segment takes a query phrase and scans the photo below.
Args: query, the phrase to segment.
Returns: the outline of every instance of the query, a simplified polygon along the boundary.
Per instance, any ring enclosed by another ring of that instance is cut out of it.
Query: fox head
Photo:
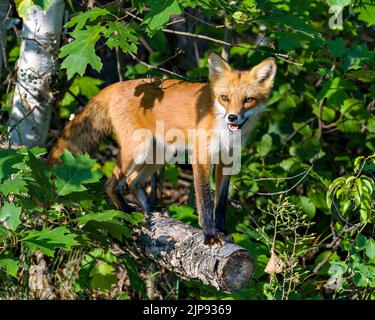
[[[263,61],[249,70],[243,71],[233,70],[228,63],[216,54],[211,53],[208,60],[209,68],[209,78],[213,101],[216,110],[219,115],[223,117],[230,132],[234,133],[243,127],[251,116],[263,110],[272,88],[276,71],[276,64],[274,59],[270,58]]]

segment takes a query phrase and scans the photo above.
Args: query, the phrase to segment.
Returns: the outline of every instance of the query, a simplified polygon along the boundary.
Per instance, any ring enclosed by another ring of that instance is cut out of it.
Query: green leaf
[[[125,214],[124,218],[125,220],[133,225],[137,225],[141,222],[145,220],[145,218],[144,214],[137,212],[131,212],[133,213],[128,214],[130,213]]]
[[[140,13],[142,13],[144,8],[144,1],[142,0],[131,0],[132,8],[134,8]]]
[[[77,73],[82,76],[84,73],[88,64],[92,66],[96,71],[100,71],[102,67],[102,63],[100,58],[96,55],[95,50],[95,44],[99,39],[104,28],[105,27],[99,26],[86,27],[88,28],[85,30],[75,30],[69,34],[76,39],[72,42],[63,46],[60,50],[59,58],[65,58],[61,66],[62,69],[67,69],[67,74],[69,80],[71,78]]]
[[[131,233],[129,229],[125,223],[117,219],[123,219],[129,221],[133,224],[137,224],[144,219],[143,214],[141,220],[138,215],[128,214],[121,211],[113,210],[107,210],[100,213],[95,213],[89,214],[79,217],[72,221],[78,221],[79,224],[84,226],[88,224],[88,230],[92,232],[97,233],[100,229],[104,229],[108,231],[112,236],[121,241],[125,237],[130,237]]]
[[[116,218],[125,218],[126,214],[124,212],[115,210],[108,210],[98,213],[87,214],[77,218],[71,221],[78,221],[80,225],[84,225],[90,221],[105,222],[111,221],[115,219]]]
[[[91,99],[94,96],[100,91],[100,87],[99,87],[103,82],[103,80],[87,76],[82,76],[84,77],[79,77],[75,78],[70,88],[70,90],[87,98],[87,99]]]
[[[348,267],[345,263],[345,262],[338,260],[331,260],[333,261],[329,261],[330,267],[328,271],[328,274],[336,278],[341,276],[345,274],[348,269]]]
[[[33,252],[37,249],[39,249],[45,254],[52,257],[56,249],[59,248],[69,251],[74,246],[80,245],[75,239],[79,236],[73,233],[66,227],[59,227],[51,230],[47,229],[43,229],[42,231],[34,231],[30,232],[27,236],[22,239]]]
[[[107,9],[103,8],[94,7],[90,10],[82,13],[80,13],[70,19],[65,25],[65,26],[69,28],[75,26],[75,30],[79,30],[83,28],[87,23],[88,21],[91,22],[95,21],[97,18],[108,14],[111,14]]]
[[[182,11],[179,4],[177,0],[166,0],[162,1],[156,0],[148,0],[147,3],[150,8],[150,10],[143,20],[142,25],[146,26],[147,32],[151,35],[156,31],[164,26],[169,20],[170,14],[180,14]]]
[[[41,160],[36,158],[32,152],[28,150],[29,159],[27,162],[32,171],[32,176],[36,183],[32,182],[29,183],[30,187],[29,188],[30,192],[38,197],[39,200],[43,202],[48,199],[53,199],[54,197],[53,191],[52,184],[49,178],[49,170],[46,170],[45,163]]]
[[[195,211],[193,208],[187,205],[180,205],[172,204],[168,209],[172,218],[176,219],[190,225],[197,223],[198,219],[196,214],[194,213]]]
[[[358,70],[356,71],[348,72],[346,75],[347,78],[352,79],[357,79],[365,83],[374,83],[375,77],[375,71],[373,70]]]
[[[367,2],[369,3],[363,2],[365,3],[361,3],[360,7],[358,7],[353,10],[355,14],[356,13],[359,13],[358,18],[360,20],[366,23],[368,27],[373,26],[371,25],[375,24],[375,4],[373,3]]]
[[[350,4],[352,0],[326,0],[327,4],[330,6],[337,6],[341,8],[344,8],[346,6],[350,5]]]
[[[363,250],[365,247],[367,242],[367,238],[364,235],[360,234],[359,234],[356,240],[355,247],[359,250]]]
[[[351,49],[347,51],[347,52],[344,58],[343,65],[344,70],[347,71],[351,69],[358,69],[362,67],[364,63],[368,61],[370,59],[370,55],[368,49],[367,44],[363,43],[365,44],[357,45],[353,45]]]
[[[0,194],[1,192],[4,196],[8,196],[11,193],[17,195],[28,190],[26,186],[26,182],[19,176],[17,176],[13,179],[9,179],[7,180],[2,184],[0,184]]]
[[[344,101],[344,100],[348,98],[348,93],[347,95],[346,90],[350,89],[351,87],[350,83],[348,81],[344,80],[339,77],[336,77],[324,83],[322,90],[320,91],[318,95],[317,100],[320,100],[326,97],[328,106],[340,106]]]
[[[333,57],[336,58],[342,57],[345,53],[346,50],[345,45],[342,39],[343,38],[337,38],[333,40],[329,40],[327,43],[328,47],[331,52]]]
[[[129,26],[123,23],[119,22],[114,22],[108,21],[106,27],[106,28],[103,32],[104,36],[108,38],[106,44],[109,48],[120,47],[125,54],[131,52],[133,53],[137,53],[137,49],[138,37],[135,30]]]
[[[0,182],[1,182],[9,178],[11,174],[16,173],[17,169],[13,168],[13,164],[14,165],[23,161],[24,156],[20,154],[18,154],[15,150],[9,149],[0,149]]]
[[[167,164],[164,168],[163,175],[163,179],[172,183],[174,187],[177,187],[178,183],[179,174],[179,170],[177,166],[173,164]]]
[[[0,268],[3,268],[7,274],[11,275],[12,277],[16,277],[17,275],[18,270],[20,262],[20,260],[16,258],[10,257],[2,258],[0,255]]]
[[[7,239],[10,234],[10,233],[7,229],[3,228],[0,224],[0,241],[2,241],[6,239]]]
[[[5,227],[10,230],[15,231],[20,224],[21,223],[20,219],[21,209],[22,208],[16,207],[13,203],[5,202],[0,212],[0,221],[4,226]]]
[[[65,150],[61,157],[61,161],[62,165],[54,167],[54,172],[57,178],[55,182],[57,194],[60,196],[64,196],[69,194],[73,192],[78,192],[87,190],[84,184],[95,183],[99,181],[102,175],[99,171],[95,172],[91,170],[96,161],[90,158],[87,154],[83,155],[78,155],[75,159],[73,156],[68,150]]]
[[[267,155],[270,151],[272,147],[272,137],[268,134],[264,134],[261,139],[257,146],[257,151],[259,155],[263,157]]]
[[[32,0],[15,0],[16,8],[19,16],[23,19],[27,19],[28,14],[30,9],[34,6],[34,1]]]
[[[303,210],[304,213],[311,219],[314,217],[316,212],[316,208],[312,201],[307,197],[305,196],[300,196],[299,199],[299,204]]]
[[[351,133],[360,132],[361,128],[361,121],[349,119],[338,123],[337,127],[343,132],[347,133]]]
[[[135,262],[133,257],[126,253],[123,255],[124,261],[131,285],[131,286],[134,291],[143,293],[144,291],[144,284],[142,280],[139,275],[139,271],[137,270],[137,266]]]
[[[370,259],[374,259],[375,257],[375,240],[373,239],[367,239],[365,247],[365,253]]]
[[[42,8],[43,11],[47,11],[51,6],[54,0],[33,0],[34,3]]]
[[[279,32],[275,33],[276,36],[278,41],[278,45],[280,49],[288,52],[293,49],[302,47],[301,46],[301,39],[298,35],[298,34],[291,32],[286,32],[284,33]]]
[[[19,15],[22,19],[27,19],[28,14],[31,8],[35,5],[41,7],[43,11],[47,11],[49,9],[53,2],[53,0],[15,0],[17,11]]]
[[[116,270],[113,267],[104,261],[101,261],[91,270],[90,275],[91,279],[92,277],[91,284],[92,289],[98,289],[102,291],[106,291],[110,290],[113,284],[117,283],[117,277],[112,273]]]

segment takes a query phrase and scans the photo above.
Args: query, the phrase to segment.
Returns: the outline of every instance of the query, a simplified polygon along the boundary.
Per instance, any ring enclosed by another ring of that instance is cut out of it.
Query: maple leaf
[[[60,248],[67,250],[69,250],[74,246],[79,245],[79,242],[74,239],[79,235],[73,233],[66,227],[59,227],[51,230],[47,229],[43,229],[42,231],[32,232],[24,238],[22,239],[32,251],[39,249],[45,254],[49,256],[53,256],[55,249]]]
[[[107,24],[107,28],[103,31],[104,36],[108,38],[106,45],[111,49],[118,46],[122,49],[124,53],[130,52],[135,53],[137,52],[137,47],[138,37],[136,34],[135,30],[128,26],[120,22],[113,22],[109,21]]]
[[[103,174],[92,170],[92,168],[96,161],[90,158],[87,154],[83,155],[78,155],[75,159],[69,151],[65,150],[61,158],[62,166],[54,168],[54,172],[57,178],[55,182],[57,194],[60,196],[64,196],[73,192],[78,192],[87,190],[84,184],[88,184],[98,182]]]
[[[100,58],[96,55],[95,50],[95,43],[100,39],[101,34],[105,27],[101,26],[91,26],[84,30],[75,30],[69,34],[76,39],[74,41],[64,46],[60,50],[59,58],[65,58],[61,66],[62,69],[67,69],[67,73],[68,79],[72,78],[77,72],[81,77],[84,73],[88,64],[90,64],[95,71],[100,71],[102,67],[102,63]]]

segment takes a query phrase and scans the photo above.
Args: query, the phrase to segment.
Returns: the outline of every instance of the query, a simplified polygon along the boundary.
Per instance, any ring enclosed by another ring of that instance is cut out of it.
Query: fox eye
[[[255,101],[256,99],[253,97],[249,97],[244,99],[244,104],[251,103]]]
[[[221,98],[224,102],[228,102],[229,101],[229,97],[225,95],[222,95]]]

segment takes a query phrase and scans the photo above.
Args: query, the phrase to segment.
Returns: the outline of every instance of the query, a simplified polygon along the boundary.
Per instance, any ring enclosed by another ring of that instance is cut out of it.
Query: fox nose
[[[228,120],[231,122],[235,122],[238,118],[236,115],[232,114],[228,115]]]

